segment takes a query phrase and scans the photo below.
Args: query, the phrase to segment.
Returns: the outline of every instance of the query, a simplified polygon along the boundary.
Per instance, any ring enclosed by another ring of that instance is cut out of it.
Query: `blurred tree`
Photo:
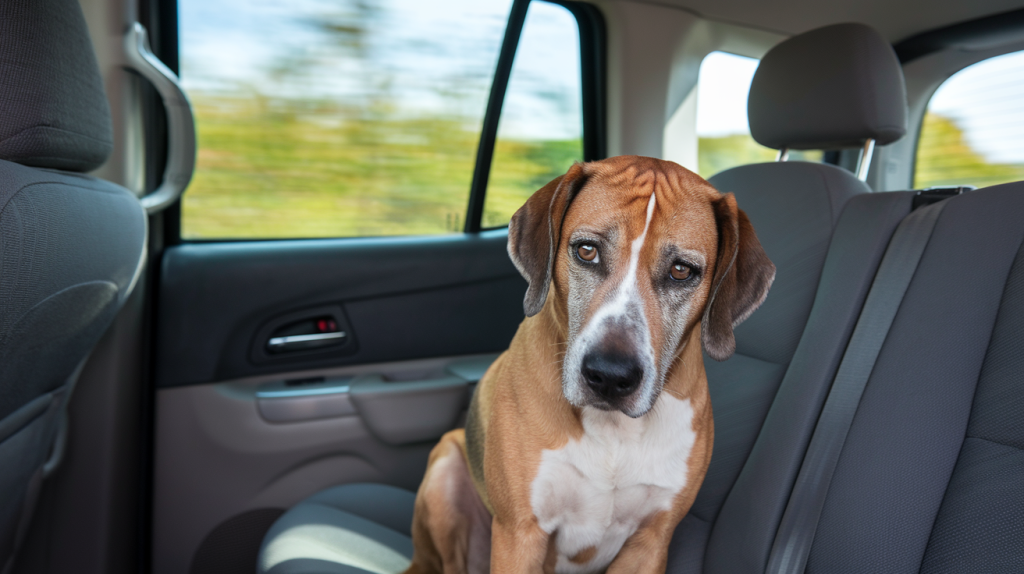
[[[929,111],[925,116],[918,145],[915,170],[914,187],[918,189],[935,186],[958,185],[973,185],[980,187],[1020,180],[1024,179],[1024,166],[1007,164],[991,163],[969,145],[961,128],[952,119]]]

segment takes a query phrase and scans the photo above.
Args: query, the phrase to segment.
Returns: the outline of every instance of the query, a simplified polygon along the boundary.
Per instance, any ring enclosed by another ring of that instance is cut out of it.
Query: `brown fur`
[[[541,529],[531,507],[531,487],[545,450],[558,450],[584,433],[579,410],[563,396],[562,356],[570,336],[569,279],[569,237],[577,228],[614,229],[614,249],[606,255],[613,258],[629,252],[629,242],[643,231],[650,194],[657,195],[655,214],[642,251],[638,270],[660,278],[664,254],[660,245],[680,245],[704,257],[704,275],[691,296],[694,304],[686,317],[665,317],[656,282],[639,281],[653,349],[664,349],[668,367],[661,392],[690,401],[697,438],[690,453],[686,486],[675,495],[672,509],[649,516],[623,546],[607,572],[664,572],[670,536],[693,502],[710,461],[714,431],[701,348],[723,361],[736,347],[731,329],[763,301],[775,272],[731,194],[722,195],[700,177],[670,162],[630,156],[575,166],[532,196],[510,222],[509,252],[530,285],[523,305],[527,315],[505,353],[493,364],[479,384],[472,401],[466,432],[448,432],[433,452],[417,498],[413,532],[414,560],[409,572],[484,572],[486,567],[465,560],[464,555],[480,556],[481,516],[494,516],[490,524],[490,572],[552,572],[557,560],[556,531],[550,536]],[[595,288],[584,311],[589,319],[626,272],[618,269]],[[572,558],[586,564],[597,551],[591,547]]]

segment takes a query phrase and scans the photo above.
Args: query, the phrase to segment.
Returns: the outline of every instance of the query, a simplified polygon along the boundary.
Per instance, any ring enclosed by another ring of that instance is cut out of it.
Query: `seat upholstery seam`
[[[732,356],[738,356],[753,360],[771,365],[784,367],[788,368],[788,366],[791,361],[783,362],[778,362],[766,359],[761,358],[744,352],[736,351]]]
[[[405,538],[411,538],[410,535],[405,534],[385,525],[378,521],[363,516],[359,514],[330,505],[319,502],[308,502],[308,501],[295,506],[294,508],[299,508],[304,505],[313,506],[328,509],[334,512],[348,515],[373,524]]]
[[[1,145],[29,131],[41,128],[58,131],[65,133],[83,137],[98,143],[113,145],[113,140],[102,140],[83,133],[59,127],[42,124],[43,125],[35,125],[21,130],[1,140],[0,141],[0,145]],[[67,159],[67,158],[60,156],[55,156],[51,159]]]
[[[8,207],[16,197],[27,189],[34,186],[41,185],[60,185],[81,190],[97,192],[112,195],[122,195],[119,190],[111,190],[99,188],[95,188],[61,181],[39,181],[26,184],[10,195],[8,199],[0,209],[0,219],[4,216]],[[113,185],[118,185],[110,182]],[[122,188],[126,191],[128,189]]]
[[[1001,441],[979,436],[965,435],[964,440],[971,439],[980,440],[989,443],[1013,449],[1019,451],[1024,452],[1024,447],[1011,444]],[[958,457],[959,460],[959,454]]]

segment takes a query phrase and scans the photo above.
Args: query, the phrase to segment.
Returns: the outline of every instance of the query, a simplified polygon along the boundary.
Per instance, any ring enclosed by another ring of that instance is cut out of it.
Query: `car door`
[[[530,193],[578,161],[603,157],[603,27],[598,11],[584,4],[495,0],[455,3],[395,1],[250,3],[230,0],[178,0],[178,31],[180,74],[197,118],[197,171],[181,202],[164,213],[167,246],[160,260],[155,312],[152,566],[155,573],[251,572],[262,534],[285,509],[322,488],[367,480],[416,489],[433,442],[462,421],[474,383],[510,340],[522,318],[523,281],[506,254],[507,220]]]

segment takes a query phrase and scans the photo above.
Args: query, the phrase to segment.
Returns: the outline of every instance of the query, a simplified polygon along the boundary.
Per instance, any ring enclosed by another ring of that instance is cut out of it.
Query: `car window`
[[[920,132],[915,167],[914,187],[919,189],[936,186],[971,185],[980,187],[1015,181],[1024,180],[1024,50],[985,60],[968,67],[953,75],[941,85],[930,100]]]
[[[760,145],[751,137],[747,117],[747,100],[752,80],[760,60],[724,52],[716,51],[707,55],[702,62],[698,75],[696,120],[698,172],[702,177],[708,178],[717,173],[741,165],[773,161],[778,153],[774,150]],[[794,151],[789,152],[789,161],[822,161],[821,151]]]
[[[181,77],[195,108],[199,149],[194,180],[183,197],[180,234],[187,239],[332,237],[446,233],[462,230],[481,125],[511,0],[302,0],[251,2],[244,0],[179,0]]]
[[[506,226],[512,215],[532,193],[556,177],[566,172],[573,162],[583,160],[582,102],[580,36],[576,19],[564,6],[535,1],[530,3],[512,69],[499,123],[498,132],[485,201],[482,228]]]

